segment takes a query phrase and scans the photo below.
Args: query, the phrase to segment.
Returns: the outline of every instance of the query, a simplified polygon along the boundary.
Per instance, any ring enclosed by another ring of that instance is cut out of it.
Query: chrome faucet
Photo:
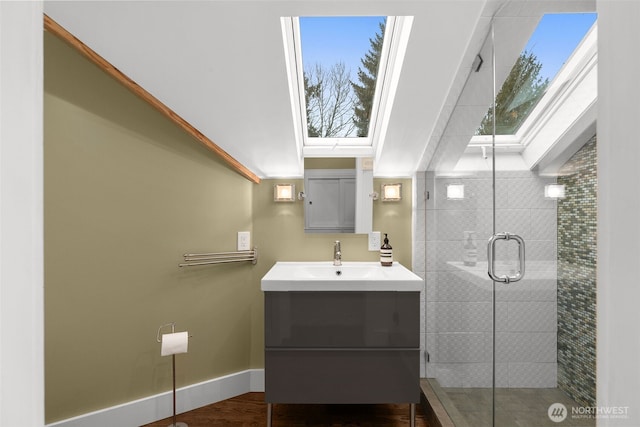
[[[333,265],[336,266],[340,266],[342,265],[341,260],[341,246],[340,241],[335,241],[334,246],[334,256]]]

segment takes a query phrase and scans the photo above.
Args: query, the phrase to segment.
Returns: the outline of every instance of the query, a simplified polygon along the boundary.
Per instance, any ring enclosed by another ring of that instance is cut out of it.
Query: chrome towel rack
[[[250,262],[255,265],[257,263],[258,255],[257,248],[254,247],[253,249],[246,251],[221,252],[217,253],[203,253],[183,254],[185,263],[180,263],[178,267],[186,267],[207,265],[240,262]]]

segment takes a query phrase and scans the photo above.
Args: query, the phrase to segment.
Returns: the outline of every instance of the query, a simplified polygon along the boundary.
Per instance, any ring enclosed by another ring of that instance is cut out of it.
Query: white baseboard
[[[172,391],[152,396],[50,424],[46,427],[98,427],[127,426],[136,427],[169,417],[173,415]],[[176,391],[176,413],[182,413],[237,396],[249,392],[264,392],[264,369],[251,369],[181,388]]]

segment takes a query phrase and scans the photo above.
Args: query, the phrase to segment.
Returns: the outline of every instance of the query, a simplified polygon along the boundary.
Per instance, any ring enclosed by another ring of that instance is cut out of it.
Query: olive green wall
[[[378,260],[378,252],[367,252],[367,236],[350,234],[304,234],[302,203],[273,203],[273,179],[256,185],[241,177],[173,124],[54,37],[45,32],[44,166],[45,174],[45,398],[47,424],[171,390],[171,357],[161,357],[155,333],[161,324],[176,321],[178,330],[190,331],[189,353],[177,356],[177,383],[180,387],[252,368],[263,368],[263,296],[260,290],[260,279],[276,260],[332,260],[333,240],[341,239],[344,261]],[[376,180],[376,184],[402,181],[405,199],[399,203],[374,202],[374,229],[389,233],[397,261],[411,267],[411,180]],[[237,231],[252,231],[252,243],[260,249],[257,266],[247,263],[178,269],[184,252],[235,250]],[[302,180],[295,180],[298,189],[302,188]]]
[[[271,268],[276,261],[333,261],[333,242],[340,239],[343,261],[379,261],[379,252],[368,252],[368,236],[361,234],[342,234],[304,233],[304,209],[303,202],[281,203],[273,202],[273,185],[277,183],[295,183],[297,192],[303,188],[303,180],[290,180],[263,180],[261,184],[254,188],[253,197],[254,214],[253,219],[253,242],[258,247],[260,259],[254,271],[254,278],[259,285],[260,278]],[[391,202],[373,201],[373,229],[389,235],[390,243],[394,251],[394,259],[410,269],[412,265],[412,225],[411,179],[374,179],[374,187],[378,192],[382,183],[402,183],[403,200],[399,202]],[[252,367],[259,368],[263,367],[263,315],[261,295],[252,305],[261,314],[254,317],[252,344]]]
[[[356,162],[355,158],[304,158],[304,169],[356,169]]]
[[[252,230],[252,184],[234,172],[174,125],[52,36],[45,33],[45,105],[44,109],[45,177],[45,364],[46,419],[47,423],[171,390],[171,357],[161,357],[155,333],[161,324],[176,321],[178,330],[188,330],[192,336],[188,354],[177,355],[177,382],[180,387],[249,368],[254,311],[249,303],[259,298],[250,263],[208,267],[178,268],[183,252],[235,250],[237,231]]]

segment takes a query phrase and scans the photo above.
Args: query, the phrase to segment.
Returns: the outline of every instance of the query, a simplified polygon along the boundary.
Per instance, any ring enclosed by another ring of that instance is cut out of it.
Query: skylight
[[[299,17],[307,123],[307,136],[312,137],[366,137],[369,133],[369,126],[382,48],[386,17],[303,17]]]
[[[412,21],[412,17],[352,16],[348,17],[292,17],[282,18],[282,25],[292,106],[297,142],[303,157],[375,157],[377,148],[381,146],[386,128]]]
[[[573,14],[547,14],[543,16],[533,34],[511,70],[496,98],[496,135],[513,135],[517,134],[536,106],[545,95],[551,83],[582,41],[596,20],[597,15],[593,13],[577,13]],[[493,113],[490,107],[480,126],[476,131],[476,135],[491,135],[493,127]]]

